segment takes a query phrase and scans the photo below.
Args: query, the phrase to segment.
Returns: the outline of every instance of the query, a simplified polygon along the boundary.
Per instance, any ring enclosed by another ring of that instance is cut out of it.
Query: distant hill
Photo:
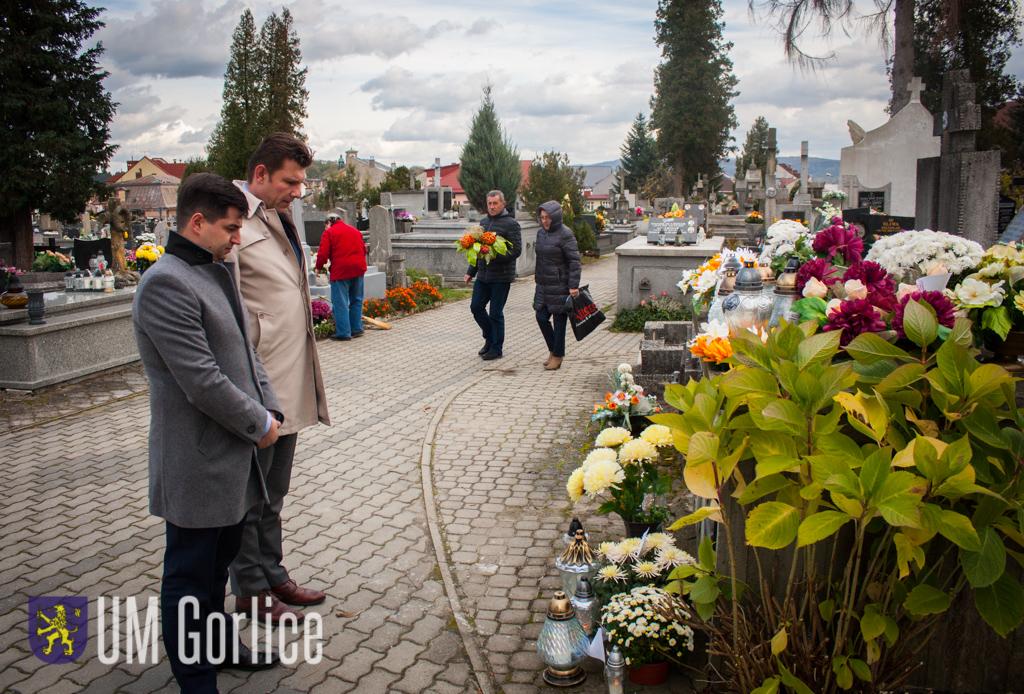
[[[814,180],[839,183],[839,160],[816,157],[808,157],[809,175]],[[784,163],[798,171],[800,170],[800,156],[785,156],[777,158],[780,163]],[[730,176],[734,176],[735,162],[734,157],[721,160],[720,165],[724,173]],[[606,166],[617,167],[621,164],[619,158],[585,165],[583,166]],[[830,172],[832,177],[827,176]]]

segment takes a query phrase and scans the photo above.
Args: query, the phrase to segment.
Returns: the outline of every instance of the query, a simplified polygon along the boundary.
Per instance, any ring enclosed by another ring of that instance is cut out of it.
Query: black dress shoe
[[[355,338],[360,337],[364,335],[364,331],[358,331],[352,333],[352,337]]]
[[[491,342],[485,342],[482,348],[478,351],[478,355],[483,356],[491,351]]]
[[[502,357],[502,353],[494,351],[489,351],[482,355],[482,359],[486,361],[498,359]]]
[[[217,670],[228,669],[235,669],[251,671],[265,670],[274,667],[279,664],[279,657],[277,653],[272,652],[268,662],[266,652],[261,650],[258,654],[254,654],[249,647],[239,641],[237,645],[237,659],[233,652],[229,652],[223,662],[215,666]]]
[[[333,341],[349,341],[353,338],[346,336],[341,336],[333,335],[328,338]]]

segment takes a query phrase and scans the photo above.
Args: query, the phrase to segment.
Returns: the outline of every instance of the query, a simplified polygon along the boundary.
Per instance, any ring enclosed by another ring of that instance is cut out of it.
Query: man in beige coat
[[[241,232],[241,241],[235,252],[240,290],[247,307],[251,338],[277,395],[284,419],[276,445],[260,451],[259,462],[266,480],[269,503],[259,504],[246,516],[241,548],[231,567],[232,589],[236,596],[235,611],[251,613],[255,599],[257,615],[269,614],[274,623],[289,611],[302,621],[303,614],[286,606],[311,606],[325,601],[324,592],[296,585],[282,564],[281,510],[289,485],[298,432],[317,423],[329,423],[326,400],[312,324],[307,265],[300,238],[288,212],[292,201],[300,196],[307,166],[313,162],[309,147],[293,136],[280,133],[266,137],[249,159],[247,181],[235,181],[247,198],[248,208]]]

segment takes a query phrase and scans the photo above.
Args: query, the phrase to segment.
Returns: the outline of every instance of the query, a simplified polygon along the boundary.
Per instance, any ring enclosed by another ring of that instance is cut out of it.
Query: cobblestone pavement
[[[390,332],[370,331],[359,341],[319,343],[333,424],[300,433],[291,492],[285,507],[285,562],[299,582],[325,587],[323,661],[250,674],[220,673],[221,692],[538,692],[540,665],[533,649],[550,593],[559,585],[552,563],[569,516],[564,487],[566,461],[578,457],[579,434],[593,400],[605,390],[608,371],[621,360],[635,361],[638,336],[600,331],[578,344],[571,339],[561,371],[545,372],[540,364],[547,353],[530,308],[533,282],[516,282],[508,301],[506,358],[484,363],[475,354],[481,340],[464,301],[400,320]],[[167,663],[103,665],[98,659],[95,627],[84,655],[69,665],[45,665],[29,654],[25,632],[28,595],[89,595],[95,611],[97,596],[157,596],[163,547],[163,522],[146,513],[148,402],[132,381],[139,371],[126,369],[125,393],[83,411],[51,422],[45,401],[33,395],[17,421],[8,411],[12,401],[0,399],[0,445],[7,467],[0,481],[0,586],[0,692],[174,692]],[[615,300],[615,258],[585,266],[584,273],[600,306]],[[619,535],[611,520],[588,518],[591,534]],[[582,692],[604,691],[600,675],[592,675]],[[429,518],[442,547],[436,553]]]

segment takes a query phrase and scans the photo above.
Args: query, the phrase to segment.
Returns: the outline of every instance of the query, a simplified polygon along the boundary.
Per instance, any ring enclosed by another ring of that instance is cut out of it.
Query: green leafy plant
[[[687,321],[692,319],[692,310],[681,302],[670,297],[666,294],[650,300],[644,300],[636,309],[624,309],[617,312],[610,330],[614,332],[642,332],[647,321]]]
[[[31,270],[37,272],[65,272],[74,269],[74,263],[72,259],[62,253],[47,250],[36,254],[31,266]]]
[[[934,311],[923,302],[910,301],[904,316],[904,330],[915,348],[911,353],[870,332],[854,338],[841,353],[837,332],[817,333],[815,323],[779,326],[764,343],[751,334],[734,337],[732,367],[727,373],[666,388],[665,399],[680,412],[650,418],[672,428],[677,448],[685,454],[684,482],[709,504],[676,522],[671,530],[709,519],[717,522],[728,559],[719,562],[706,542],[697,565],[676,568],[672,588],[688,595],[711,638],[710,651],[724,655],[729,690],[764,693],[787,689],[798,692],[877,691],[896,689],[921,661],[915,657],[955,598],[969,590],[978,614],[1003,637],[1024,621],[1024,589],[1008,568],[1011,561],[1024,566],[1021,465],[1024,460],[1024,420],[1015,406],[1014,379],[1001,366],[979,363],[971,349],[971,323],[960,318],[942,341]],[[752,562],[737,563],[743,545],[751,546]]]

